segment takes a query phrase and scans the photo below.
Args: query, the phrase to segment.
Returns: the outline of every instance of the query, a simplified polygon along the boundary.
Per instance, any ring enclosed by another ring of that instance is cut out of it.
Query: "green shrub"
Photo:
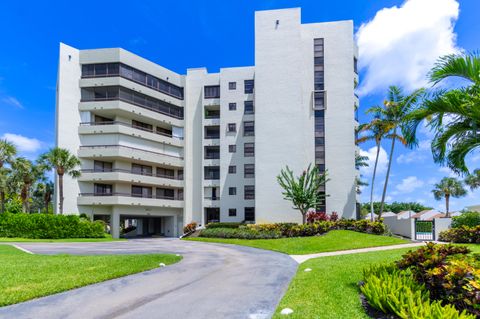
[[[206,225],[207,230],[208,229],[217,228],[238,228],[244,224],[237,222],[217,222],[215,223],[210,223]]]
[[[441,319],[474,319],[474,315],[467,314],[465,310],[460,313],[454,306],[450,304],[442,305],[440,301],[430,301],[429,292],[423,284],[416,282],[412,273],[408,270],[400,270],[393,265],[386,266],[374,266],[364,271],[364,282],[360,288],[370,306],[387,314],[393,314],[403,319],[418,319],[422,318]]]
[[[439,240],[442,241],[456,243],[480,243],[480,226],[473,227],[463,226],[463,225],[456,228],[448,229],[450,230],[442,231],[439,235]]]
[[[101,238],[105,237],[104,228],[104,224],[98,221],[92,222],[88,220],[79,218],[77,215],[62,215],[40,214],[27,214],[21,213],[17,214],[5,213],[0,215],[0,237],[16,237],[38,239],[80,238]]]
[[[465,212],[461,214],[462,215],[452,217],[452,222],[451,227],[453,228],[457,228],[463,226],[471,227],[475,227],[480,225],[480,212]]]
[[[209,228],[205,229],[200,232],[199,237],[218,238],[226,238],[249,239],[273,239],[283,237],[279,231],[260,231],[244,226],[240,228]]]

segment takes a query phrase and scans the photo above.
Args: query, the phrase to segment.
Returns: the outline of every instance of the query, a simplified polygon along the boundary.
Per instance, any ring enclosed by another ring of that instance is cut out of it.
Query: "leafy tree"
[[[65,174],[69,175],[73,178],[76,178],[80,176],[80,171],[76,169],[81,163],[79,159],[75,155],[71,154],[67,149],[56,147],[51,149],[46,153],[41,156],[39,161],[45,168],[50,169],[54,169],[58,177],[59,203],[59,213],[63,215],[63,204],[64,200],[63,191],[63,178]]]
[[[0,139],[0,168],[2,168],[3,167],[5,163],[12,163],[17,153],[17,150],[14,144],[9,141],[5,139]]]
[[[22,201],[22,211],[25,213],[30,211],[29,206],[30,204],[31,194],[30,194],[32,186],[38,178],[42,175],[42,171],[40,167],[34,164],[29,160],[22,157],[18,157],[12,164],[12,166],[15,182],[19,184],[21,189],[20,193],[20,197]]]
[[[42,180],[36,184],[36,188],[33,193],[33,197],[35,208],[48,214],[49,212],[49,208],[51,205],[53,195],[54,191],[54,186],[53,182],[46,180]]]
[[[385,200],[388,184],[391,168],[392,160],[395,148],[395,145],[397,141],[406,146],[412,147],[416,142],[414,135],[409,135],[411,141],[407,141],[404,135],[408,128],[406,120],[408,115],[416,105],[425,91],[422,89],[416,90],[412,93],[408,95],[404,94],[402,89],[396,86],[390,86],[387,96],[389,97],[384,102],[383,107],[376,106],[366,111],[377,114],[381,114],[386,126],[390,129],[386,137],[391,140],[391,145],[385,180],[382,194],[380,210],[378,216],[379,220],[384,210]]]
[[[480,56],[478,52],[473,54],[464,54],[448,55],[440,58],[431,71],[429,77],[434,86],[444,80],[458,77],[468,82],[468,86],[447,90],[443,89],[437,90],[430,94],[420,107],[410,114],[409,133],[412,137],[422,121],[426,120],[429,127],[436,133],[431,144],[434,161],[447,166],[455,172],[465,174],[469,172],[465,162],[465,157],[480,146],[479,132],[480,124]]]
[[[365,134],[356,140],[357,144],[363,143],[369,141],[374,141],[376,146],[376,155],[372,178],[371,185],[370,200],[370,204],[371,220],[373,221],[374,217],[373,216],[374,207],[373,206],[373,198],[374,186],[381,144],[381,142],[387,135],[390,129],[389,123],[384,120],[381,113],[376,113],[372,121],[368,123],[363,124],[359,126],[358,131]]]
[[[436,200],[440,200],[445,197],[446,207],[446,217],[449,217],[449,203],[450,197],[458,198],[464,196],[468,193],[467,192],[464,187],[462,182],[452,177],[444,177],[440,182],[434,185],[432,192]]]
[[[396,201],[389,204],[385,203],[384,207],[384,211],[390,211],[396,214],[402,211],[408,211],[410,210],[416,212],[420,212],[420,211],[432,209],[432,207],[425,206],[417,202],[396,202]],[[362,212],[367,212],[363,214],[367,215],[370,207],[370,203],[362,203]],[[378,214],[380,210],[381,202],[374,202],[374,214]]]
[[[469,174],[465,179],[465,184],[470,187],[471,191],[480,187],[480,169],[475,169],[472,174]]]
[[[325,184],[328,180],[327,177],[327,173],[321,174],[316,166],[309,165],[307,169],[298,177],[295,177],[292,170],[290,170],[288,166],[284,169],[282,169],[280,175],[277,176],[277,180],[279,184],[284,190],[282,194],[286,200],[290,200],[293,204],[293,208],[299,210],[302,215],[302,221],[304,225],[306,221],[306,214],[310,208],[314,208],[323,200],[325,199],[325,195],[321,194],[319,190],[321,186]]]

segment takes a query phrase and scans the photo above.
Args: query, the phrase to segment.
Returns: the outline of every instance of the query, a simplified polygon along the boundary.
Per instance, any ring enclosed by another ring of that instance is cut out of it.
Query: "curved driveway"
[[[74,318],[164,318],[172,319],[182,318],[243,318],[270,318],[296,271],[298,264],[288,255],[247,247],[184,241],[176,239],[141,239],[122,242],[94,243],[24,243],[17,245],[38,254],[55,254],[60,253],[83,254],[177,253],[183,255],[183,260],[174,265],[116,279],[6,307],[0,308],[0,318],[33,318],[37,319]]]

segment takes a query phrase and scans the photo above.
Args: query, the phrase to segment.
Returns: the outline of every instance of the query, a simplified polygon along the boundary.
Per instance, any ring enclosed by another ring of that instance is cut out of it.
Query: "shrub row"
[[[461,215],[452,217],[452,228],[457,228],[463,226],[471,227],[475,227],[480,225],[480,212],[463,212]]]
[[[473,227],[461,226],[457,227],[459,228],[454,228],[444,231],[439,234],[439,240],[442,241],[456,243],[480,243],[480,226]]]
[[[105,237],[104,224],[100,221],[91,222],[90,220],[84,219],[74,215],[31,214],[18,213],[18,214],[4,213],[0,215],[0,237],[16,237],[38,239],[82,238],[101,238]]]
[[[480,316],[480,257],[467,255],[470,251],[467,247],[448,245],[437,245],[429,242],[425,247],[406,253],[401,260],[387,266],[376,266],[364,271],[364,283],[361,287],[362,292],[371,306],[386,313],[392,313],[402,318],[475,318]]]
[[[468,314],[464,309],[461,313],[451,304],[442,305],[441,301],[431,301],[429,293],[424,284],[417,282],[410,270],[401,270],[391,265],[389,266],[374,266],[364,271],[364,282],[360,288],[370,306],[387,314],[393,314],[403,319],[431,318],[440,319],[475,319],[474,315]]]
[[[215,223],[210,223],[205,226],[207,229],[212,228],[238,228],[243,225],[245,225],[239,222],[217,222]]]
[[[385,225],[381,222],[377,221],[373,222],[366,220],[348,220],[342,219],[335,221],[321,221],[305,224],[286,223],[266,224],[260,224],[244,225],[236,223],[217,223],[208,224],[206,229],[201,231],[199,235],[201,237],[236,238],[252,239],[263,238],[300,237],[320,235],[332,230],[350,230],[380,235],[385,233]],[[221,226],[227,224],[228,227]],[[216,226],[220,224],[220,228]],[[240,237],[235,237],[237,235]]]

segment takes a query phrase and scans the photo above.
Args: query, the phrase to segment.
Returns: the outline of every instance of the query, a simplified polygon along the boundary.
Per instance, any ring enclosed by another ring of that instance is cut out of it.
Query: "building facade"
[[[77,179],[66,178],[64,188],[64,212],[81,213],[110,221],[113,237],[119,237],[119,227],[124,219],[135,220],[138,235],[156,234],[166,236],[178,236],[184,224],[194,221],[201,225],[211,222],[301,222],[301,216],[282,195],[275,176],[287,165],[298,175],[310,164],[317,165],[321,171],[328,171],[329,180],[322,190],[327,196],[320,209],[348,218],[356,218],[355,163],[355,131],[358,100],[353,91],[358,81],[352,21],[302,24],[300,8],[255,12],[255,67],[221,68],[219,73],[208,73],[205,68],[188,69],[185,75],[173,72],[122,49],[78,50],[61,43],[57,87],[57,145],[77,154],[82,163],[82,176]]]

